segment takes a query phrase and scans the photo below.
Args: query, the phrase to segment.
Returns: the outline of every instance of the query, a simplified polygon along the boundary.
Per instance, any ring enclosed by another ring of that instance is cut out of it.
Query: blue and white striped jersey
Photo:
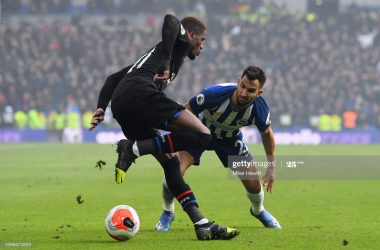
[[[232,111],[231,106],[231,99],[232,95],[237,88],[236,83],[222,83],[224,84],[215,85],[205,89],[199,94],[191,98],[189,102],[191,108],[195,115],[197,115],[204,125],[206,125],[210,130],[212,135],[218,138],[230,138],[240,134],[241,127],[252,125],[256,125],[260,131],[265,131],[271,123],[270,113],[269,108],[263,97],[260,96],[254,99],[251,105],[237,112]]]

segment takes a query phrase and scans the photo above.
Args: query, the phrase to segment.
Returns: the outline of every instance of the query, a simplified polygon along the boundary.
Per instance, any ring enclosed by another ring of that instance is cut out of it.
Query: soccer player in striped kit
[[[261,68],[253,66],[249,66],[244,71],[237,83],[226,83],[212,86],[203,90],[200,94],[191,98],[189,102],[184,105],[189,111],[198,116],[204,125],[209,128],[212,136],[212,141],[207,145],[194,149],[179,152],[181,171],[182,176],[191,165],[199,165],[201,155],[206,150],[213,150],[218,156],[224,167],[228,168],[228,156],[233,155],[245,157],[247,162],[253,162],[253,157],[249,151],[241,132],[242,126],[256,125],[261,134],[263,145],[269,162],[274,163],[275,143],[273,132],[270,126],[271,122],[269,108],[261,94],[264,93],[262,89],[266,80],[265,72]],[[272,228],[282,228],[277,220],[263,207],[264,192],[258,175],[248,179],[239,176],[246,190],[246,194],[251,203],[250,213],[262,222],[265,227]],[[170,230],[171,223],[174,219],[174,198],[167,187],[166,181],[164,176],[163,183],[163,197],[164,203],[163,207],[164,211],[155,229],[158,231],[166,231]],[[275,179],[274,164],[268,166],[264,178],[264,186],[268,185],[266,190],[272,192],[273,185]],[[253,167],[254,171],[257,171],[257,167]]]

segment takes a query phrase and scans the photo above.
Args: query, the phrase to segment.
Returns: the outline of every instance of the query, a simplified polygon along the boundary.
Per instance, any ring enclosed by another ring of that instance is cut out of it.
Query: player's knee
[[[201,145],[201,147],[205,146],[211,142],[212,138],[212,137],[210,133],[200,133],[198,132],[197,134],[199,138]]]
[[[174,158],[175,154],[167,153],[165,154],[153,154],[153,155],[161,165],[165,164],[167,162],[173,158]]]
[[[178,156],[174,154],[162,154],[157,157],[158,156],[155,156],[156,158],[161,164],[164,169],[177,170],[179,171],[180,169],[180,162]]]
[[[210,130],[205,126],[204,125],[200,131],[198,131],[198,132],[211,135]]]
[[[180,170],[183,177],[186,171],[190,166],[186,166],[185,164],[181,164],[180,166]]]

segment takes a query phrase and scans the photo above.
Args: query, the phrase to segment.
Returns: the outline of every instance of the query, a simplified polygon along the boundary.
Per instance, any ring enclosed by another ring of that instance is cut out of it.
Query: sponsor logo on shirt
[[[248,121],[246,120],[241,119],[243,120],[238,120],[237,123],[239,125],[244,126],[248,124]]]

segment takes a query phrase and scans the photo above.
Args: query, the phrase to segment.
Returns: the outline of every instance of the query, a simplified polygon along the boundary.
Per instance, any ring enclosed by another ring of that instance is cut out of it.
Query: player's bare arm
[[[263,186],[265,186],[268,184],[267,188],[267,192],[273,193],[272,192],[272,191],[275,179],[275,167],[274,163],[275,163],[274,159],[275,149],[275,141],[273,132],[270,125],[269,126],[264,132],[261,132],[260,130],[262,142],[267,156],[268,162],[271,162],[270,167],[268,167],[266,173],[262,179],[264,180]]]

